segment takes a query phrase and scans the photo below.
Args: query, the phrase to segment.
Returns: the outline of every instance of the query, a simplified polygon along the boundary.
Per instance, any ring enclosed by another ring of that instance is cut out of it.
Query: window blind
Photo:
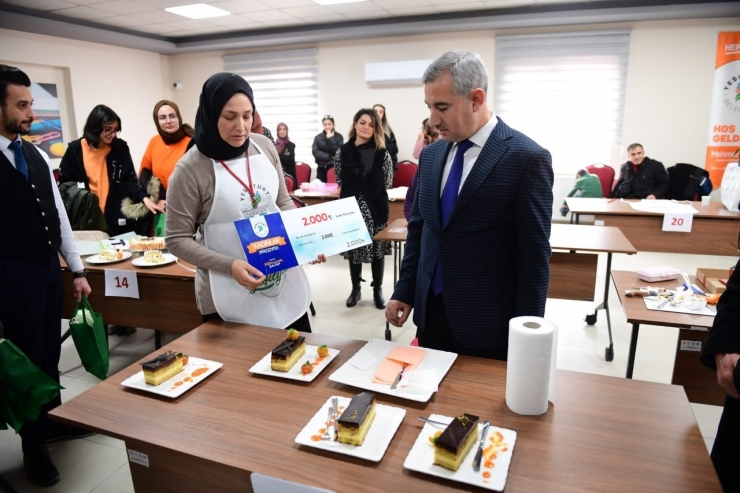
[[[617,165],[622,154],[622,131],[630,39],[630,30],[612,30],[610,31],[555,34],[498,36],[496,40],[496,52],[494,98],[496,114],[514,128],[526,134],[552,153],[555,174],[574,174],[579,169],[594,163]]]
[[[316,124],[319,120],[318,109],[317,70],[317,48],[284,51],[276,51],[223,56],[224,70],[242,76],[253,88],[255,105],[265,127],[269,129],[275,139],[277,139],[277,125],[282,122],[288,126],[290,140],[296,144],[296,161],[313,162],[311,147],[315,136],[319,131]]]

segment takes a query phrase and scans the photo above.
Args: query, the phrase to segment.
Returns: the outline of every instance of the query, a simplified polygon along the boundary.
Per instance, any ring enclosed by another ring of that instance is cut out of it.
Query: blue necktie
[[[13,141],[8,147],[14,152],[15,158],[15,162],[17,170],[21,172],[28,181],[29,173],[27,164],[21,147],[21,143],[17,141]]]
[[[468,140],[464,140],[458,144],[447,181],[444,188],[440,202],[441,210],[441,227],[445,227],[454,208],[458,195],[462,178],[464,159],[464,153],[474,144]],[[435,267],[432,282],[432,289],[435,295],[441,294],[443,289],[442,284],[441,257]]]

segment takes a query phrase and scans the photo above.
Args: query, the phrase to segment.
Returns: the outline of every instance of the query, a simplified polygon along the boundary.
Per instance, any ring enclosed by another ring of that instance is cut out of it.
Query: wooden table
[[[184,333],[191,330],[202,324],[202,317],[196,305],[194,281],[195,273],[176,263],[154,268],[137,268],[132,265],[133,258],[113,264],[95,265],[84,262],[85,266],[88,271],[88,281],[92,289],[89,299],[94,309],[102,314],[105,323],[126,326],[155,329],[155,344],[158,349],[161,345],[160,331]],[[136,271],[139,290],[139,299],[105,296],[105,269]],[[74,303],[72,289],[65,289],[62,317],[69,318],[73,317]],[[74,277],[62,260],[62,273],[64,285],[71,286]],[[180,261],[189,268],[194,268],[190,264]]]
[[[301,190],[296,190],[291,194],[308,205],[315,205],[321,203],[326,200],[334,200],[339,199],[339,192],[335,193],[305,192]],[[392,200],[389,200],[389,223],[391,223],[398,219],[404,219],[405,217],[403,210],[404,200],[400,198]]]
[[[633,210],[629,203],[617,200],[590,198],[570,198],[565,199],[577,224],[582,214],[594,215],[596,220],[603,221],[603,225],[619,227],[625,235],[638,251],[731,256],[738,256],[738,241],[740,234],[740,213],[727,210],[721,203],[714,202],[705,207],[699,202],[691,202],[692,206],[700,212],[694,215],[691,233],[669,232],[662,231],[663,215],[643,212]]]
[[[639,286],[648,286],[672,288],[682,283],[677,280],[649,283],[640,280],[635,272],[619,271],[612,271],[612,277],[627,318],[627,322],[632,324],[632,328],[626,378],[632,378],[640,324],[674,327],[681,329],[679,340],[677,346],[677,354],[672,383],[684,386],[690,401],[721,406],[725,403],[725,392],[717,385],[715,372],[703,366],[699,360],[699,351],[681,351],[680,347],[681,341],[699,341],[703,345],[708,331],[714,323],[714,317],[649,310],[645,306],[643,299],[639,297],[627,298],[624,294],[624,290]],[[697,282],[694,276],[690,276],[691,282]]]
[[[583,252],[607,253],[607,260],[603,301],[596,307],[593,314],[587,315],[586,320],[589,325],[596,324],[598,311],[604,309],[606,313],[610,344],[605,350],[605,360],[613,361],[613,342],[608,302],[609,288],[609,275],[613,253],[635,254],[636,250],[617,227],[592,228],[588,226],[560,224],[554,223],[551,228],[550,242],[552,250],[566,250],[553,252],[550,258],[550,284],[548,288],[548,298],[593,301],[595,292],[598,261],[598,255]],[[407,230],[397,231],[408,226],[404,218],[395,221],[372,238],[376,240],[393,241],[394,265],[394,287],[400,272],[402,261],[402,244],[406,241]],[[391,341],[391,330],[387,321],[385,338]]]
[[[294,444],[295,436],[331,395],[353,396],[359,389],[328,381],[328,376],[364,345],[363,341],[312,334],[305,335],[309,344],[326,344],[342,352],[312,384],[248,374],[248,369],[284,339],[284,331],[211,321],[165,347],[224,363],[222,369],[179,398],[172,400],[120,387],[120,383],[140,369],[134,364],[49,413],[54,419],[123,439],[128,449],[148,455],[149,467],[129,462],[136,492],[251,492],[250,474],[254,472],[336,491],[376,492],[381,491],[482,491],[472,487],[404,470],[403,463],[423,425],[415,417],[435,413],[450,416],[465,412],[477,415],[497,426],[516,430],[518,435],[506,487],[506,493],[541,491],[638,491],[658,490],[675,492],[722,491],[688,401],[681,387],[566,371],[556,372],[557,404],[544,415],[535,417],[515,415],[505,404],[506,363],[460,355],[428,404],[376,394],[380,403],[406,408],[408,412],[382,460],[375,463]]]

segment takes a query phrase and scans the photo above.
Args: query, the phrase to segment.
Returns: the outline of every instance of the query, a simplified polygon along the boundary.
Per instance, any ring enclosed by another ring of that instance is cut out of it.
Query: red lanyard
[[[257,201],[255,195],[251,177],[250,162],[249,157],[247,153],[245,153],[247,164],[246,166],[249,184],[250,185],[245,184],[224,162],[219,160],[219,163],[223,165],[228,172],[246,189],[250,196],[253,208],[257,208]]]

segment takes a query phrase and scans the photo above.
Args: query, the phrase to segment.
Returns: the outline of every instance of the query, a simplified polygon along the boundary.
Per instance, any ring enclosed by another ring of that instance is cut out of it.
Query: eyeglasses
[[[121,130],[118,128],[113,128],[107,127],[109,128],[104,127],[102,133],[109,135],[113,134],[117,134],[120,133]]]

